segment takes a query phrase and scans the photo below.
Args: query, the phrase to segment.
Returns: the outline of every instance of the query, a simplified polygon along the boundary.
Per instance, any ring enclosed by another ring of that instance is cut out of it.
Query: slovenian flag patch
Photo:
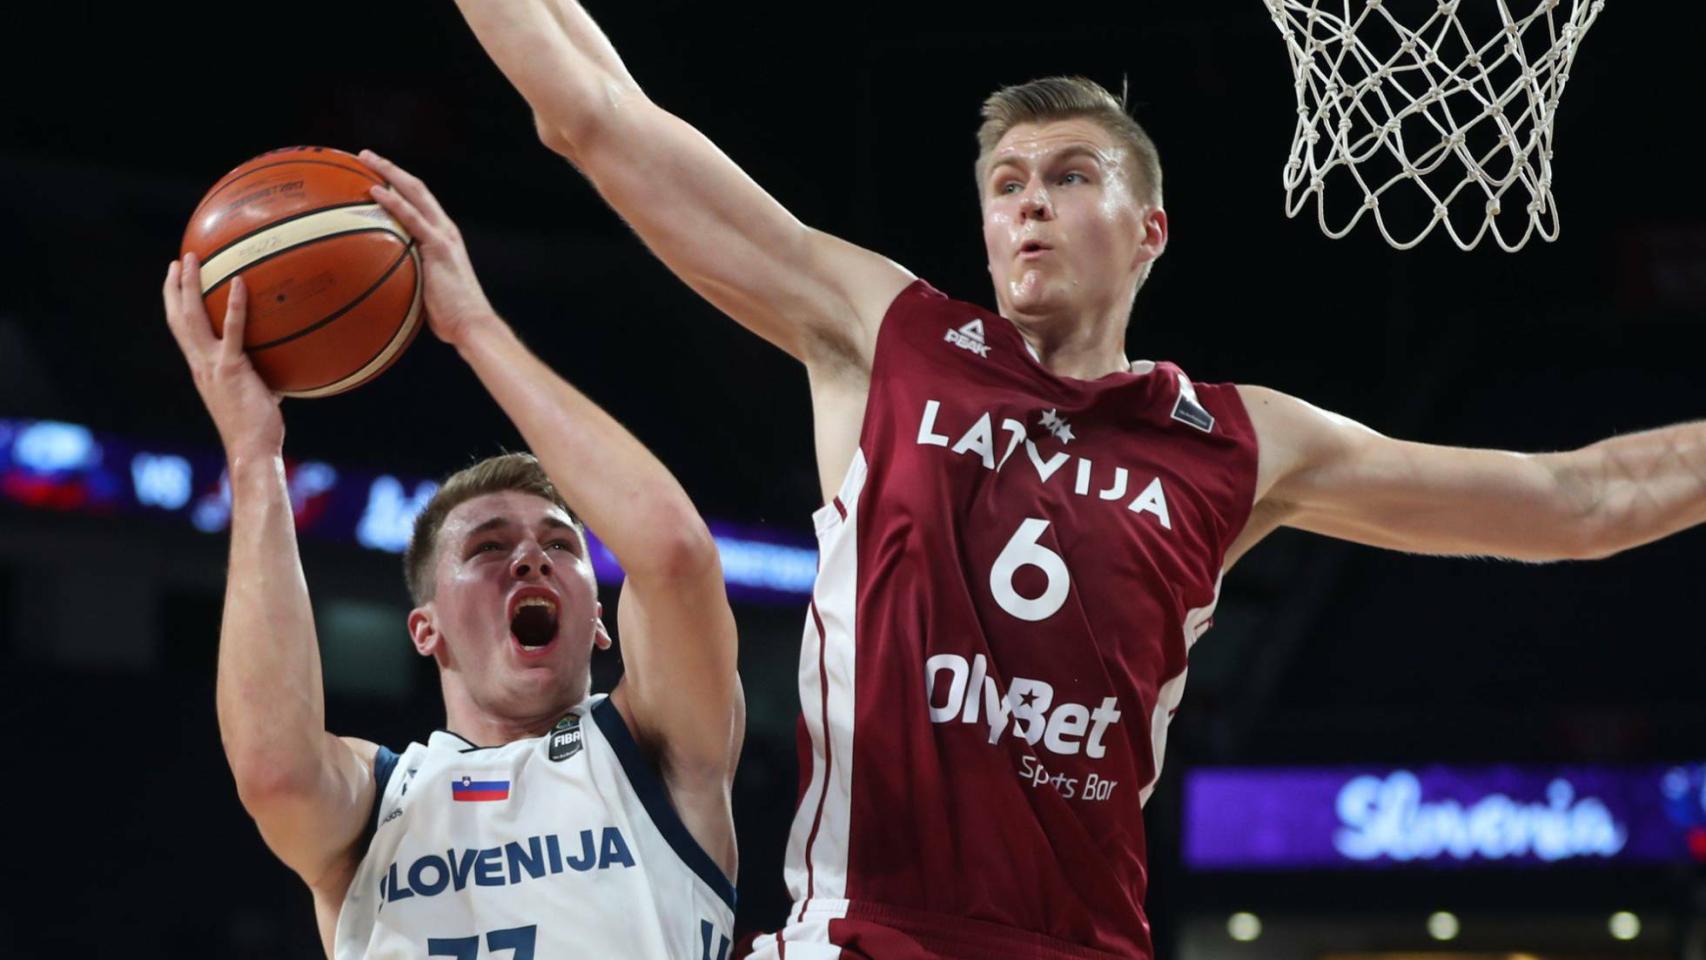
[[[499,801],[508,799],[510,783],[506,780],[475,780],[466,775],[451,784],[454,801]]]

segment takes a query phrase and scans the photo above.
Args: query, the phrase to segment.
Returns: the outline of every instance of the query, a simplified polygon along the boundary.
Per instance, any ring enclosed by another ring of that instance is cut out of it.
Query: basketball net
[[[1264,0],[1285,42],[1295,79],[1297,124],[1284,176],[1287,217],[1296,217],[1313,198],[1320,227],[1329,237],[1342,238],[1368,213],[1391,246],[1409,250],[1440,225],[1463,251],[1474,248],[1488,232],[1503,250],[1516,252],[1537,232],[1546,242],[1557,239],[1559,223],[1552,193],[1553,121],[1577,48],[1605,4],[1599,0],[1466,0],[1487,23],[1467,25],[1458,16],[1463,0],[1427,1],[1431,14],[1413,27],[1399,21],[1388,9],[1404,0]],[[1510,7],[1536,4],[1525,16],[1514,17]]]

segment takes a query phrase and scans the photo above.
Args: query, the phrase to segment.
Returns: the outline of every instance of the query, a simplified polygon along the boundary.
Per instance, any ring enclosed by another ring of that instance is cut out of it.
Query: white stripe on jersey
[[[439,955],[556,957],[643,957],[667,960],[725,960],[732,940],[734,891],[728,880],[692,838],[676,815],[664,787],[635,744],[613,703],[603,696],[588,699],[548,735],[483,749],[442,730],[403,751],[377,805],[377,826],[341,907],[334,945],[335,960],[372,960]]]
[[[781,931],[757,938],[746,960],[840,960],[843,956],[842,948],[831,943],[829,935],[829,925],[831,921],[845,918],[848,908],[849,900],[814,898],[802,917],[790,912],[789,924]]]
[[[1140,789],[1140,806],[1146,804],[1154,790],[1162,769],[1170,723],[1183,698],[1188,672],[1188,664],[1177,676],[1164,683],[1158,692],[1156,704],[1150,720],[1151,755],[1154,762],[1154,776]],[[1187,657],[1195,643],[1207,630],[1218,603],[1224,571],[1216,580],[1213,594],[1208,604],[1200,608],[1189,609],[1183,620],[1183,638]]]
[[[802,713],[812,747],[812,774],[794,821],[787,850],[784,880],[797,905],[791,916],[797,918],[821,897],[836,901],[846,896],[847,865],[854,739],[855,675],[855,610],[858,584],[857,553],[858,504],[868,471],[863,452],[857,450],[834,502],[813,513],[820,549],[820,566],[813,602],[804,631],[800,672]],[[796,938],[790,929],[789,943]]]

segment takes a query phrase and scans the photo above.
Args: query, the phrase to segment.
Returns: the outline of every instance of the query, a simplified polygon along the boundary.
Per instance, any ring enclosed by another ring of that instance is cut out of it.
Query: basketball
[[[392,364],[419,331],[421,316],[421,271],[417,251],[407,231],[371,198],[369,188],[385,182],[353,155],[325,147],[291,147],[256,156],[221,178],[197,205],[182,241],[182,253],[194,253],[201,263],[203,299],[216,332],[221,333],[232,278],[241,276],[248,290],[248,318],[244,347],[261,376],[272,389],[291,397],[320,397],[345,392],[373,379]]]

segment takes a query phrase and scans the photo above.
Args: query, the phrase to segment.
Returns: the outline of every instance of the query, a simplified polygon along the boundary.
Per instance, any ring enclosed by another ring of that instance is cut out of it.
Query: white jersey
[[[334,960],[448,957],[460,960],[557,960],[561,958],[634,958],[638,960],[726,960],[732,934],[735,892],[728,878],[686,831],[659,779],[637,747],[613,702],[599,695],[578,706],[546,735],[483,749],[443,730],[395,755],[383,748],[374,766],[379,787],[372,838],[345,897],[335,935]]]

